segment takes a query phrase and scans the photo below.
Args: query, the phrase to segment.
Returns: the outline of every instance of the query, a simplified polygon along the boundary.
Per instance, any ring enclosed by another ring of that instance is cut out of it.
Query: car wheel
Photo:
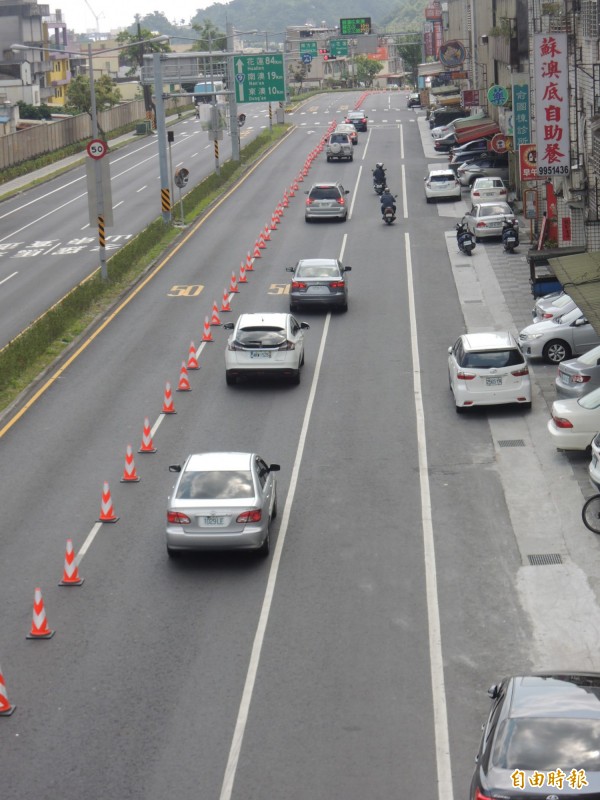
[[[301,366],[300,367],[304,365],[305,359],[304,351],[303,350],[299,366]]]
[[[353,155],[350,155],[348,160],[351,162],[353,161]]]
[[[232,386],[236,385],[237,379],[234,375],[227,371],[226,374],[226,382],[228,386]]]
[[[180,551],[175,549],[171,548],[167,545],[166,549],[168,557],[172,559],[178,558],[180,555]]]
[[[348,310],[348,303],[346,302],[340,307],[340,311],[343,313],[347,312]]]
[[[529,411],[532,409],[532,403],[530,400],[529,402],[521,403],[519,405],[526,410]]]
[[[427,203],[429,204],[431,202],[431,198],[427,197],[425,198]]]
[[[300,383],[301,377],[300,368],[292,374],[291,379],[291,383],[294,385],[299,385]]]
[[[296,304],[294,303],[290,303],[289,308],[291,313],[295,313],[296,312],[298,308]]]
[[[551,363],[556,364],[560,363],[571,356],[571,350],[567,343],[561,340],[552,340],[546,344],[543,350],[543,357]]]
[[[267,533],[263,542],[257,551],[258,555],[262,557],[267,557],[270,551],[270,525],[267,530]]]
[[[326,162],[331,162],[331,158],[328,154],[326,160],[328,161]]]
[[[277,497],[275,494],[275,497],[272,511],[271,515],[271,519],[274,520],[277,516],[278,511],[277,506]]]
[[[309,217],[307,216],[305,216],[305,222],[308,223],[311,221]]]
[[[455,405],[455,410],[457,414],[461,414],[464,413],[464,407],[457,405]]]

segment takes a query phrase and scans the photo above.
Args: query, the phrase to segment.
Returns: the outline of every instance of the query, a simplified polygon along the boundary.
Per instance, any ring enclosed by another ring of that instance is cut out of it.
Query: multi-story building
[[[0,73],[24,87],[23,100],[37,104],[47,101],[53,94],[50,77],[52,65],[42,52],[35,50],[21,52],[17,55],[11,51],[11,45],[17,43],[39,48],[43,46],[45,41],[43,18],[49,16],[49,6],[26,0],[0,0]],[[25,61],[29,65],[23,70],[22,65]],[[11,100],[14,86],[10,86]],[[30,100],[26,99],[29,94]]]
[[[49,48],[43,56],[51,63],[51,72],[46,78],[52,93],[47,95],[46,104],[63,107],[66,102],[66,91],[71,79],[71,60],[69,54],[65,52],[68,48],[66,23],[62,19],[61,11],[57,9],[56,13],[43,18],[43,24],[44,46]]]

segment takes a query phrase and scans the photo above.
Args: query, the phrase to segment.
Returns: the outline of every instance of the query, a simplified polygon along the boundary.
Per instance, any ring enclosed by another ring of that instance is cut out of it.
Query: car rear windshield
[[[347,134],[332,134],[330,138],[330,142],[333,143],[346,143],[348,142],[348,138]]]
[[[301,266],[298,268],[296,273],[297,277],[307,278],[330,277],[335,277],[339,276],[339,269],[335,266],[328,266],[325,265],[321,266]]]
[[[212,471],[188,472],[183,475],[177,490],[177,499],[218,500],[249,498],[254,496],[254,488],[251,471],[247,470],[216,470]]]
[[[311,199],[332,199],[336,200],[339,199],[340,194],[337,188],[333,187],[315,187],[311,190],[310,195]]]
[[[430,175],[430,182],[441,182],[454,181],[455,179],[454,173],[446,173],[438,175]]]
[[[512,213],[511,209],[507,205],[499,204],[495,204],[497,205],[480,206],[480,211],[479,213],[482,217],[508,214]]]
[[[519,349],[511,349],[492,351],[469,351],[465,353],[461,366],[465,367],[483,369],[508,367],[518,365],[525,361]]]
[[[237,334],[236,341],[241,345],[245,347],[279,347],[286,339],[286,331],[278,327],[252,327],[240,329]]]
[[[593,772],[600,772],[600,751],[597,744],[600,739],[600,720],[580,718],[521,718],[504,720],[499,727],[492,755],[492,763],[501,770],[546,771],[560,769],[567,773],[572,769]]]

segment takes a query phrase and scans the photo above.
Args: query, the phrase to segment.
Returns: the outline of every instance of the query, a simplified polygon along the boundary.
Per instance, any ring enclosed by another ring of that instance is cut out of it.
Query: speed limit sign
[[[94,139],[89,142],[86,149],[89,156],[94,159],[100,159],[104,157],[108,151],[107,143],[102,140]]]

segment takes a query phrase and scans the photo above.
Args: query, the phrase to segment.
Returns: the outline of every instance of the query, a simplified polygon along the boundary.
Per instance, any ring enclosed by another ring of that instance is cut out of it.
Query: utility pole
[[[146,119],[151,118],[153,110],[151,88],[149,84],[143,84],[143,95],[146,114]],[[140,41],[139,48],[139,57],[140,69],[142,69],[144,62],[145,42],[142,41],[141,30],[140,15],[136,13],[135,18],[137,25],[137,37]]]

